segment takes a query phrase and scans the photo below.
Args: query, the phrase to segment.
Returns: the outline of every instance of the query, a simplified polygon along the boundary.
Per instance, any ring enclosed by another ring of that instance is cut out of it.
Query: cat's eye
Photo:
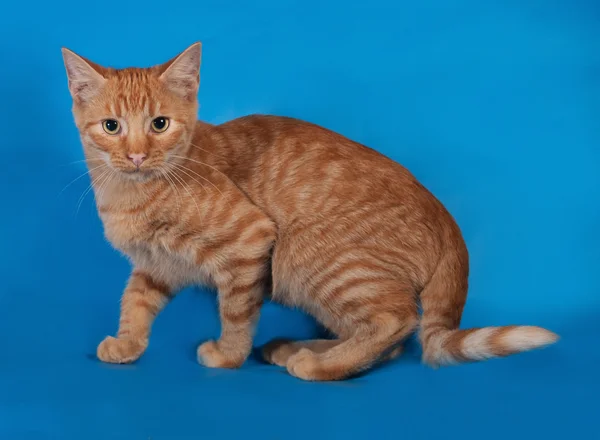
[[[165,132],[168,128],[170,123],[168,118],[162,117],[158,117],[153,120],[152,121],[151,126],[153,131],[157,133],[161,133]]]
[[[114,135],[120,132],[120,125],[118,121],[111,119],[107,119],[102,122],[102,125],[104,130],[107,134]]]

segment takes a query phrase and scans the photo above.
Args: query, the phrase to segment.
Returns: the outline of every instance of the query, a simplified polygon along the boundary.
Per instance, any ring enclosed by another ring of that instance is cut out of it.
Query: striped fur
[[[272,299],[308,311],[336,336],[331,340],[299,341],[274,341],[262,349],[267,361],[287,368],[291,375],[307,380],[340,380],[400,355],[404,338],[419,330],[425,362],[435,366],[502,356],[546,345],[556,340],[555,334],[537,327],[508,327],[458,330],[467,295],[468,279],[468,253],[458,226],[443,205],[403,167],[375,151],[314,124],[289,118],[256,115],[241,118],[216,126],[196,121],[200,47],[195,45],[166,64],[147,69],[108,70],[65,50],[64,56],[74,102],[74,113],[92,175],[98,208],[109,241],[132,259],[134,270],[123,297],[118,338],[107,338],[98,349],[99,358],[109,362],[129,362],[138,358],[146,348],[152,320],[173,294],[187,284],[208,283],[218,287],[222,333],[218,342],[207,342],[198,349],[200,361],[210,367],[237,367],[244,361],[252,346],[252,331],[267,286],[272,286]],[[148,130],[149,121],[158,116],[170,117],[169,129],[159,135]],[[114,137],[103,132],[101,122],[108,117],[122,122],[123,132]],[[138,171],[127,158],[128,153],[148,155]]]
[[[276,233],[275,224],[225,176],[215,168],[196,169],[187,162],[193,151],[190,141],[195,128],[197,107],[196,96],[200,49],[198,44],[165,65],[150,69],[127,69],[118,71],[99,67],[65,50],[64,56],[74,103],[74,114],[90,170],[98,209],[108,240],[131,259],[134,269],[121,301],[121,316],[117,338],[108,337],[98,347],[97,356],[105,362],[122,363],[135,361],[146,349],[153,320],[174,294],[183,287],[192,284],[208,284],[218,289],[222,330],[220,340],[203,343],[198,350],[199,361],[211,367],[239,367],[244,361],[252,348],[252,335],[269,277],[269,260]],[[159,116],[169,116],[170,129],[160,134],[149,131],[150,120]],[[103,131],[102,121],[107,118],[117,119],[122,126],[122,133],[112,136]],[[139,169],[127,158],[127,154],[146,154],[147,158]]]

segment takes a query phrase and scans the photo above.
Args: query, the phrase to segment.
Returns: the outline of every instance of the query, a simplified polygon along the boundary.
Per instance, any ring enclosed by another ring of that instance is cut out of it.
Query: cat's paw
[[[307,348],[302,348],[295,354],[289,357],[287,361],[287,370],[291,375],[301,379],[310,381],[321,380],[319,376],[319,361],[316,354]]]
[[[274,340],[266,344],[261,350],[263,358],[266,362],[282,367],[286,367],[288,361],[291,356],[295,354],[298,350],[294,348],[293,342],[291,341],[280,339],[282,340]]]
[[[245,362],[245,356],[229,351],[221,349],[218,342],[214,341],[207,341],[199,346],[197,350],[197,356],[199,364],[212,368],[225,368],[232,369],[240,367]]]
[[[129,339],[123,338],[115,338],[111,336],[108,336],[100,343],[97,349],[97,356],[102,362],[121,364],[134,362],[136,360],[141,356],[147,347],[147,343],[143,343]]]

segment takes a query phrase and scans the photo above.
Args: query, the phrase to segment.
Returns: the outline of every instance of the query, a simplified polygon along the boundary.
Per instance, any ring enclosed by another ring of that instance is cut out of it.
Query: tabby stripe
[[[245,294],[253,290],[260,288],[264,286],[265,282],[264,278],[259,278],[252,282],[253,283],[248,284],[233,286],[224,296],[228,298],[231,298]]]
[[[256,231],[254,231],[252,235],[244,240],[242,244],[245,246],[251,246],[272,241],[275,239],[275,233],[273,228],[265,229],[267,228],[261,228]]]
[[[391,263],[371,254],[379,252],[378,250],[367,246],[357,246],[359,247],[346,248],[332,255],[323,263],[314,268],[315,272],[322,273],[327,272],[330,268],[336,264],[346,263],[346,258],[350,257],[351,260],[359,259],[363,261],[368,257],[378,261],[372,262],[365,262],[365,264],[375,265],[380,261],[390,264],[392,268],[387,268],[382,266],[378,266],[382,269],[389,270],[391,274],[396,274],[401,265]],[[391,252],[387,254],[401,260],[397,254]],[[386,254],[385,252],[381,251],[380,253]]]
[[[250,258],[243,258],[233,259],[230,263],[231,267],[236,268],[246,268],[256,266],[262,266],[266,264],[269,258],[263,255],[262,257]]]
[[[251,320],[251,319],[259,310],[261,306],[261,303],[256,302],[251,304],[246,308],[238,312],[227,310],[222,311],[222,319],[226,320],[229,323],[238,325],[243,324]]]
[[[197,234],[194,232],[184,232],[180,234],[175,236],[172,241],[172,246],[174,250],[179,250],[187,244],[189,240],[193,238]]]
[[[136,270],[135,269],[131,275],[140,279],[145,285],[149,289],[157,291],[161,294],[165,296],[170,296],[170,290],[168,285],[157,280],[156,280],[147,273]]]
[[[507,356],[515,352],[509,348],[503,338],[510,332],[518,326],[512,326],[506,326],[498,328],[490,338],[489,343],[491,353],[498,357],[502,357]]]
[[[235,226],[239,231],[245,231],[253,225],[264,219],[265,219],[265,215],[259,211],[253,210],[252,212],[237,219]]]
[[[462,347],[463,342],[466,337],[481,329],[468,329],[462,331],[450,334],[447,339],[443,342],[442,349],[448,353],[454,360],[461,362],[466,362],[470,360],[463,352]]]
[[[232,214],[237,214],[237,203],[234,203],[229,199],[230,204],[225,203],[221,204],[224,205],[220,211],[213,212],[211,217],[209,219],[210,224],[218,225],[226,229],[230,229],[237,218]],[[231,203],[231,207],[229,206]],[[213,205],[213,203],[210,204]]]
[[[150,303],[147,299],[142,298],[135,300],[135,307],[142,308],[152,315],[155,316],[157,315],[161,308],[159,305]]]
[[[297,160],[294,154],[287,154],[278,161],[279,166],[275,174],[271,180],[274,188],[280,188],[285,187],[285,180],[290,176],[288,171],[292,162]],[[297,140],[294,146],[297,146],[298,142]]]
[[[376,284],[382,282],[389,281],[389,277],[376,277],[374,278],[356,278],[347,280],[342,283],[334,288],[325,295],[325,301],[329,303],[340,299],[343,294],[361,286],[366,286],[370,284]],[[368,296],[364,296],[364,290],[360,292],[364,300],[368,300]]]
[[[344,316],[351,315],[354,321],[359,321],[360,319],[357,312],[359,308],[360,309],[368,308],[369,306],[368,302],[362,299],[357,298],[353,298],[331,306],[335,313],[342,317]]]
[[[340,279],[346,272],[350,272],[353,270],[361,270],[361,274],[367,271],[371,271],[373,275],[384,275],[388,279],[395,276],[394,274],[377,265],[360,261],[353,260],[340,264],[337,268],[332,270],[328,266],[320,270],[326,273],[325,275],[319,279],[316,283],[312,285],[312,289],[317,294],[330,283]]]

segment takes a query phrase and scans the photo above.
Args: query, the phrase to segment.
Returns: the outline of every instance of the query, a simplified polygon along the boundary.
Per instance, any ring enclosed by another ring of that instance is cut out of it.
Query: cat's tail
[[[423,348],[423,362],[435,367],[466,362],[481,361],[489,358],[502,357],[552,344],[558,340],[558,336],[552,332],[543,328],[534,326],[511,326],[478,328],[462,330],[458,329],[467,294],[468,262],[468,254],[460,239],[453,243],[454,250],[448,252],[441,259],[432,277],[421,293],[421,305],[423,313],[420,325],[420,338]]]
[[[463,330],[455,330],[441,329],[429,335],[429,340],[425,345],[423,361],[433,367],[468,362],[481,361],[486,359],[505,356],[542,347],[557,342],[558,336],[550,331],[540,327],[532,326],[503,326],[501,327],[487,327]]]

